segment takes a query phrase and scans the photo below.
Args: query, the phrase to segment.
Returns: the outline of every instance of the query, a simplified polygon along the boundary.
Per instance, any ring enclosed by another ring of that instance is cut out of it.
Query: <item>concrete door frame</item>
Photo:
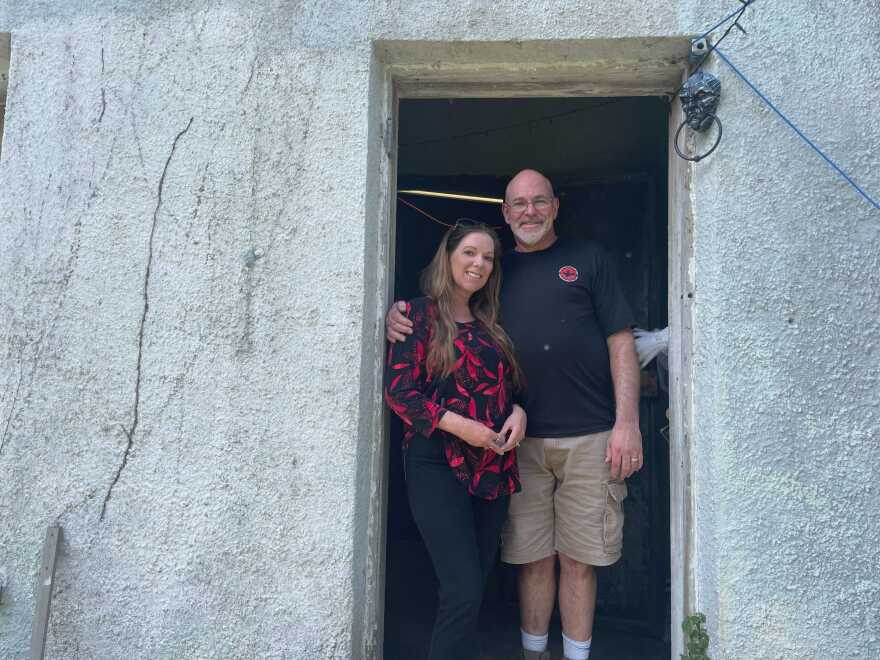
[[[388,465],[388,415],[381,398],[381,377],[384,361],[384,313],[393,298],[398,105],[399,98],[484,98],[650,96],[669,94],[686,75],[690,38],[683,36],[669,38],[531,42],[529,49],[512,42],[495,43],[379,42],[373,43],[370,94],[371,145],[367,172],[376,173],[367,189],[378,198],[368,199],[368,216],[376,225],[366,233],[376,241],[374,262],[378,299],[365,306],[365,338],[362,380],[370,382],[360,401],[376,406],[367,416],[372,422],[361,427],[372,435],[360,439],[362,465],[367,465],[369,487],[360,491],[370,501],[358,510],[367,514],[363,566],[356,565],[355,589],[352,649],[354,655],[371,659],[383,656],[385,559]],[[693,218],[690,201],[692,167],[676,155],[670,144],[683,117],[680,104],[673,102],[669,120],[668,205],[668,306],[669,322],[671,615],[672,659],[684,652],[680,623],[691,610],[694,597],[692,565],[693,543],[689,440],[692,436],[692,304]]]

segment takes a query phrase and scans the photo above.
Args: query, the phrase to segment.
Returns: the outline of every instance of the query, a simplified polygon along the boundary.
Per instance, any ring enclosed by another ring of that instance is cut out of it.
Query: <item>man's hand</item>
[[[611,464],[611,479],[626,479],[641,468],[644,460],[639,426],[637,422],[616,422],[608,439],[605,462]]]
[[[389,342],[393,343],[406,340],[407,336],[412,334],[412,321],[405,316],[406,304],[404,301],[397,301],[390,307],[386,317],[386,337]]]
[[[611,463],[611,479],[625,479],[643,466],[643,457],[639,419],[640,374],[633,335],[629,329],[625,329],[611,335],[607,339],[616,406],[616,421],[609,438],[606,454],[606,462]]]
[[[507,438],[505,443],[501,448],[501,453],[505,453],[518,446],[525,436],[527,419],[524,409],[515,403],[512,412],[505,421],[500,431],[501,438]]]

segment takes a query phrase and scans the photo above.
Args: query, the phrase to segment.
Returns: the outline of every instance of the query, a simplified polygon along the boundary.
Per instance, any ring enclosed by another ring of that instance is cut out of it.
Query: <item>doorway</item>
[[[604,245],[615,265],[639,327],[651,329],[667,326],[667,172],[669,105],[659,97],[616,97],[608,98],[452,99],[404,99],[399,107],[397,190],[429,190],[501,198],[510,175],[529,166],[549,176],[562,203],[556,229],[561,236],[595,239]],[[646,459],[645,468],[629,480],[623,558],[614,566],[598,570],[599,590],[593,654],[611,660],[670,658],[670,578],[669,446],[666,437],[668,397],[663,374],[653,362],[642,373],[641,425]],[[401,424],[392,415],[389,425],[389,457],[385,583],[384,657],[389,660],[425,657],[436,604],[436,584],[429,558],[409,513],[400,454]],[[396,216],[394,299],[418,297],[418,274],[430,259],[446,227],[462,216],[498,226],[507,250],[514,244],[497,204],[434,198],[399,192]],[[489,581],[481,621],[482,660],[515,657],[519,647],[517,598],[514,568],[498,562]],[[551,626],[551,651],[560,655],[559,617],[555,612]]]

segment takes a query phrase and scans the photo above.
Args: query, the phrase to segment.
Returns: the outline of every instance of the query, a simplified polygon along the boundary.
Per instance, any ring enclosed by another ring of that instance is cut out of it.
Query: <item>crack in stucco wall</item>
[[[20,356],[19,363],[19,375],[17,384],[13,395],[9,413],[7,417],[2,436],[0,436],[0,454],[2,454],[4,448],[8,437],[10,425],[15,413],[15,409],[19,396],[24,376],[23,362]]]
[[[180,139],[188,132],[195,118],[191,116],[186,126],[175,136],[158,183],[157,192],[157,202],[154,210],[148,244],[148,251],[143,288],[143,307],[138,332],[138,345],[132,421],[128,429],[121,425],[126,438],[126,446],[121,461],[114,477],[109,486],[104,498],[101,509],[100,520],[104,519],[105,513],[114,488],[127,464],[133,441],[139,422],[140,389],[141,383],[145,324],[149,308],[149,285],[152,265],[154,241],[162,202],[162,198],[166,175]]]
[[[103,85],[101,88],[101,109],[100,114],[98,118],[98,123],[102,122],[106,109],[106,95],[105,88]],[[102,46],[100,51],[101,69],[101,75],[103,79],[105,71],[105,64],[104,47]]]

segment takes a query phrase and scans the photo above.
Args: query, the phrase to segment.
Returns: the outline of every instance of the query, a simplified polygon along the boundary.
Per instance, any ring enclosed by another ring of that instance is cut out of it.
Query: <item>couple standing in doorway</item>
[[[517,565],[523,659],[548,660],[549,623],[558,596],[565,659],[589,659],[596,594],[595,566],[611,565],[621,557],[625,479],[642,467],[643,457],[638,417],[639,371],[632,332],[633,316],[603,251],[593,243],[559,239],[554,228],[560,205],[549,180],[536,170],[522,170],[507,185],[501,211],[516,240],[516,249],[502,258],[499,238],[489,226],[460,220],[445,235],[422,278],[423,298],[394,304],[386,319],[389,345],[385,394],[388,405],[405,422],[404,463],[410,507],[432,560],[439,583],[439,603],[430,646],[429,660],[468,660],[478,651],[477,621],[487,578],[501,540],[501,560]]]

